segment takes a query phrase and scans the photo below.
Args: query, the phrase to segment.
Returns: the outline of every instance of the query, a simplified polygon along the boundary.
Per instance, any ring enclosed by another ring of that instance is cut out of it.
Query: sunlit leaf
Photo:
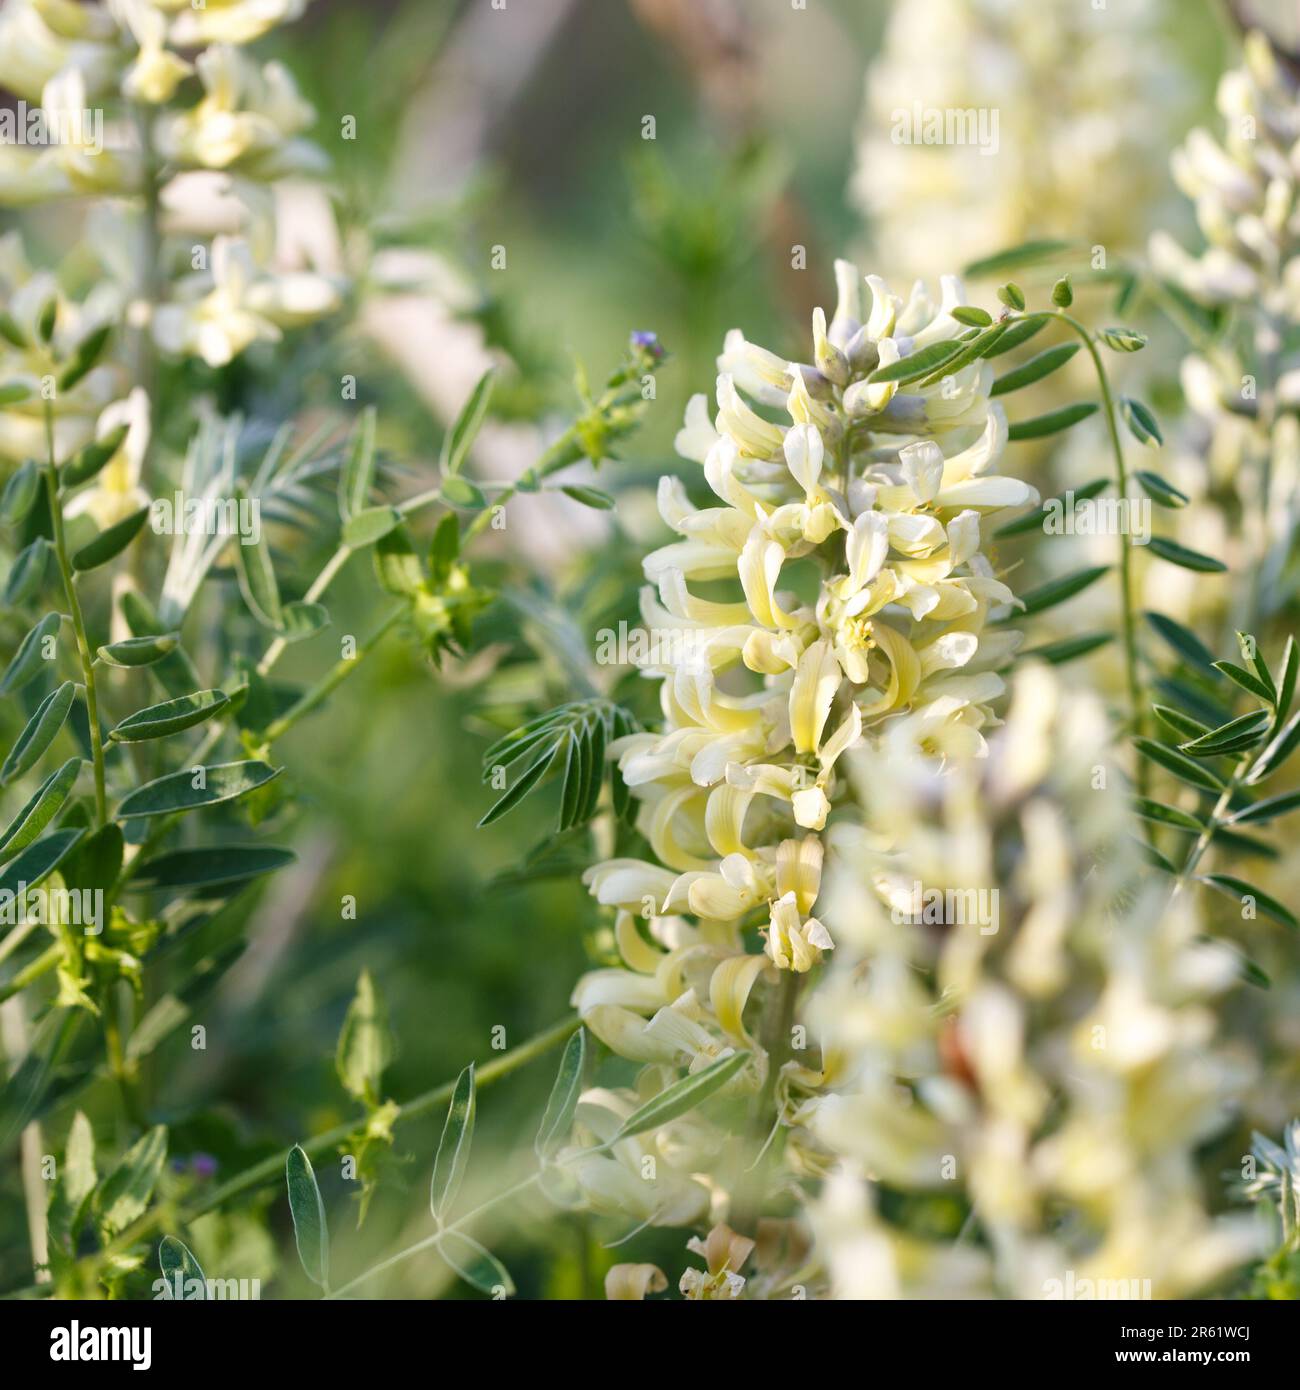
[[[6,784],[25,773],[35,764],[57,736],[70,710],[77,687],[73,682],[67,681],[46,697],[31,717],[0,769],[0,785]]]
[[[297,1248],[303,1268],[309,1279],[322,1288],[328,1288],[329,1270],[329,1238],[324,1206],[311,1162],[301,1145],[294,1145],[286,1159],[286,1179]]]
[[[133,742],[166,737],[194,726],[212,717],[226,707],[230,698],[221,690],[211,689],[198,692],[138,711],[124,719],[110,731],[109,737],[114,741]]]
[[[430,1190],[430,1205],[433,1216],[440,1222],[444,1220],[454,1203],[462,1182],[472,1143],[476,1109],[476,1089],[473,1062],[462,1071],[456,1083],[435,1159]]]
[[[162,777],[137,788],[124,798],[117,812],[118,820],[176,813],[228,801],[244,795],[270,781],[283,770],[252,760],[182,770]]]
[[[616,1136],[616,1141],[662,1126],[692,1110],[723,1088],[745,1068],[750,1058],[749,1051],[739,1051],[675,1082],[636,1110],[622,1125]]]

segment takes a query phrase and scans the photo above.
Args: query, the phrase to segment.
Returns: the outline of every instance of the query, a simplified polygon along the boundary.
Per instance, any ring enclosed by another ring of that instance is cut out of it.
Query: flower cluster
[[[851,795],[838,770],[844,753],[889,738],[929,760],[979,757],[1019,634],[996,625],[1017,603],[981,546],[987,516],[1036,499],[1030,486],[994,471],[1008,434],[1004,411],[989,395],[993,368],[977,358],[898,385],[888,367],[967,334],[961,284],[947,277],[937,303],[920,284],[902,301],[879,279],[837,262],[838,305],[832,320],[814,313],[811,362],[788,361],[731,332],[718,362],[716,413],[695,396],[677,440],[679,454],[700,466],[716,505],[696,508],[679,478],[661,480],[660,513],[679,539],[646,557],[643,621],[662,635],[646,675],[661,682],[663,728],[618,739],[612,747],[655,861],[619,857],[591,868],[585,878],[598,901],[615,909],[620,965],[588,973],[575,990],[574,1001],[589,1029],[619,1055],[647,1065],[641,1088],[652,1093],[681,1067],[694,1071],[743,1047],[754,1057],[729,1088],[738,1095],[775,1083],[784,1043],[752,1035],[744,1015],[754,989],[786,999],[835,943],[818,915],[828,817]],[[693,1199],[674,1185],[720,1147],[693,1116],[634,1142],[654,1147],[661,1161],[657,1186],[636,1173],[640,1153],[602,1153],[590,1163],[632,1169],[620,1207],[668,1225],[727,1201],[714,1182],[691,1179]],[[613,1112],[589,1131],[605,1140],[633,1098],[603,1092],[583,1104]],[[821,1085],[820,1069],[795,1066],[805,1086]]]
[[[893,6],[880,53],[869,68],[851,196],[868,220],[873,256],[891,273],[921,273],[950,256],[953,210],[959,207],[962,243],[972,258],[1043,236],[1076,236],[1114,250],[1140,245],[1151,224],[1152,189],[1162,186],[1166,150],[1180,127],[1172,123],[1186,95],[1162,48],[1159,0],[1131,0],[1112,6],[1064,3],[1016,5],[1000,0],[912,0]],[[1143,93],[1144,120],[1126,117],[1137,92]],[[924,126],[937,115],[944,123],[941,141]],[[1096,190],[1103,182],[1111,192],[1098,200]]]
[[[0,145],[0,204],[30,204],[90,195],[100,198],[88,215],[79,266],[83,279],[87,255],[100,264],[95,286],[79,305],[64,292],[74,278],[31,268],[16,237],[8,238],[0,255],[0,277],[9,311],[0,352],[0,381],[28,392],[0,414],[0,449],[11,459],[41,451],[41,420],[52,359],[37,330],[37,318],[54,302],[56,345],[69,346],[102,326],[147,333],[155,350],[172,359],[199,358],[212,367],[224,366],[256,342],[277,341],[285,329],[312,323],[340,307],[338,268],[290,247],[312,239],[287,235],[277,205],[283,178],[322,173],[325,154],[302,137],[315,116],[281,63],[256,63],[242,47],[305,9],[305,0],[213,0],[199,8],[174,0],[113,0],[106,4],[76,5],[39,0],[7,0],[0,12],[0,84],[35,103],[17,137]],[[118,395],[121,373],[107,360],[55,402],[61,455],[113,427],[99,412]],[[148,442],[136,435],[131,448],[141,454]]]
[[[1107,763],[1108,722],[1096,697],[1071,692],[1049,667],[1027,666],[1015,677],[1011,707],[987,760],[955,766],[944,779],[887,744],[853,769],[862,789],[863,823],[836,828],[826,914],[840,943],[809,1019],[824,1053],[839,1058],[835,1084],[796,1111],[796,1143],[810,1148],[806,1163],[833,1175],[813,1208],[812,1223],[836,1297],[1176,1297],[1195,1293],[1254,1252],[1259,1234],[1248,1221],[1211,1219],[1204,1207],[1194,1151],[1229,1122],[1232,1102],[1252,1080],[1250,1064],[1217,1037],[1215,1002],[1239,977],[1232,950],[1205,940],[1195,900],[1143,871],[1122,780]],[[879,1186],[949,1211],[948,1240],[930,1243],[891,1225],[879,1210]],[[994,894],[993,926],[950,911],[919,922],[907,909],[915,884]],[[980,1241],[953,1240],[964,1220],[979,1225]]]
[[[1264,34],[1255,31],[1245,38],[1242,67],[1223,74],[1215,100],[1225,123],[1222,142],[1201,127],[1192,130],[1171,161],[1175,182],[1195,204],[1197,222],[1209,245],[1198,256],[1187,252],[1166,232],[1153,234],[1150,248],[1154,269],[1198,300],[1210,304],[1261,304],[1267,313],[1300,320],[1300,212],[1296,198],[1300,174],[1300,81],[1277,56]]]

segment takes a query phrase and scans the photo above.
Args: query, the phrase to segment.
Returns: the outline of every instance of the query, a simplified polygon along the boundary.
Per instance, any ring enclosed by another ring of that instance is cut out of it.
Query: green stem
[[[94,659],[88,643],[83,615],[72,570],[68,559],[61,504],[59,500],[54,435],[52,402],[45,401],[45,424],[48,461],[44,471],[53,535],[53,543],[73,626],[84,679],[95,785],[96,825],[101,828],[107,821],[107,807],[103,743],[99,717]]]
[[[1189,852],[1174,884],[1171,894],[1171,901],[1176,898],[1193,874],[1203,856],[1209,847],[1216,831],[1221,827],[1222,819],[1229,806],[1241,780],[1257,754],[1252,750],[1245,753],[1239,761],[1210,814],[1204,828]]]
[[[121,1232],[101,1252],[86,1258],[99,1261],[123,1252],[168,1221],[181,1229],[231,1198],[275,1180],[282,1179],[290,1149],[285,1149],[255,1164],[203,1196],[178,1208],[166,1209],[157,1206]],[[580,1022],[573,1014],[476,1070],[476,1085],[480,1088],[506,1076],[566,1041]],[[449,1103],[455,1088],[454,1080],[440,1085],[399,1106],[394,1122],[410,1120]],[[356,1121],[338,1126],[303,1142],[301,1146],[311,1158],[325,1152],[347,1139],[356,1129]]]
[[[439,1245],[446,1236],[467,1226],[489,1210],[510,1200],[536,1185],[542,1176],[542,1170],[538,1171],[485,1201],[452,1223],[442,1225],[430,1236],[405,1248],[359,1275],[341,1287],[326,1294],[326,1301],[340,1298],[374,1276],[428,1249]]]
[[[0,987],[0,1003],[19,993],[31,983],[57,966],[62,957],[62,947],[58,943],[49,947],[14,975],[6,985]]]
[[[323,676],[290,707],[282,716],[267,727],[262,736],[267,744],[274,743],[290,730],[296,722],[314,709],[329,696],[402,618],[406,611],[405,606],[397,606],[383,621],[369,638],[359,646],[352,657],[341,660]]]
[[[760,1148],[760,1155],[742,1179],[731,1224],[738,1232],[752,1234],[756,1231],[766,1193],[771,1154],[761,1147],[767,1143],[777,1117],[775,1111],[776,1090],[781,1069],[791,1055],[791,1038],[798,995],[803,976],[793,971],[782,971],[781,979],[765,1010],[760,1039],[768,1060],[767,1072],[754,1109],[751,1134],[752,1143]]]
[[[1121,528],[1119,537],[1121,605],[1126,677],[1132,729],[1134,735],[1141,735],[1146,725],[1140,681],[1130,533]],[[1116,487],[1121,498],[1127,499],[1129,480],[1113,397],[1105,367],[1093,335],[1079,320],[1059,308],[1050,312],[1077,333],[1091,357],[1099,383],[1116,470]],[[1139,795],[1146,797],[1149,783],[1149,773],[1143,760],[1138,759],[1136,780]]]

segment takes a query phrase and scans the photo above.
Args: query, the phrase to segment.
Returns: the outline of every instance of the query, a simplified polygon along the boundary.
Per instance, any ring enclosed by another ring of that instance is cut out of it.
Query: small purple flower
[[[196,1177],[202,1180],[212,1178],[218,1169],[218,1162],[212,1155],[205,1153],[196,1153],[191,1160],[192,1169]]]
[[[631,343],[634,348],[646,350],[657,359],[663,356],[664,350],[660,344],[656,333],[646,330],[636,330],[631,335]]]

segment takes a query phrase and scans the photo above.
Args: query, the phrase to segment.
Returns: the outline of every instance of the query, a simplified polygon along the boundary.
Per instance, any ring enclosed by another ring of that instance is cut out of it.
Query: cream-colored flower
[[[234,47],[220,45],[207,50],[195,61],[206,95],[190,110],[159,116],[154,137],[160,153],[181,168],[235,170],[252,179],[268,180],[299,172],[319,172],[327,166],[319,148],[297,137],[314,122],[315,111],[299,94],[291,75],[281,63],[273,62],[260,67]]]
[[[83,514],[91,516],[101,531],[127,518],[149,503],[150,497],[141,485],[144,461],[148,453],[151,427],[149,398],[143,388],[136,387],[126,399],[115,402],[101,413],[95,433],[96,439],[104,439],[124,425],[128,427],[122,443],[91,483],[75,494],[64,508],[65,517],[70,519]]]
[[[197,355],[214,368],[226,365],[256,341],[278,341],[283,327],[299,327],[336,311],[340,301],[334,286],[325,277],[305,272],[282,274],[258,272],[246,241],[218,236],[213,242],[211,273],[198,273],[178,287],[176,301],[159,306],[153,315],[152,332],[161,349],[175,355]]]

